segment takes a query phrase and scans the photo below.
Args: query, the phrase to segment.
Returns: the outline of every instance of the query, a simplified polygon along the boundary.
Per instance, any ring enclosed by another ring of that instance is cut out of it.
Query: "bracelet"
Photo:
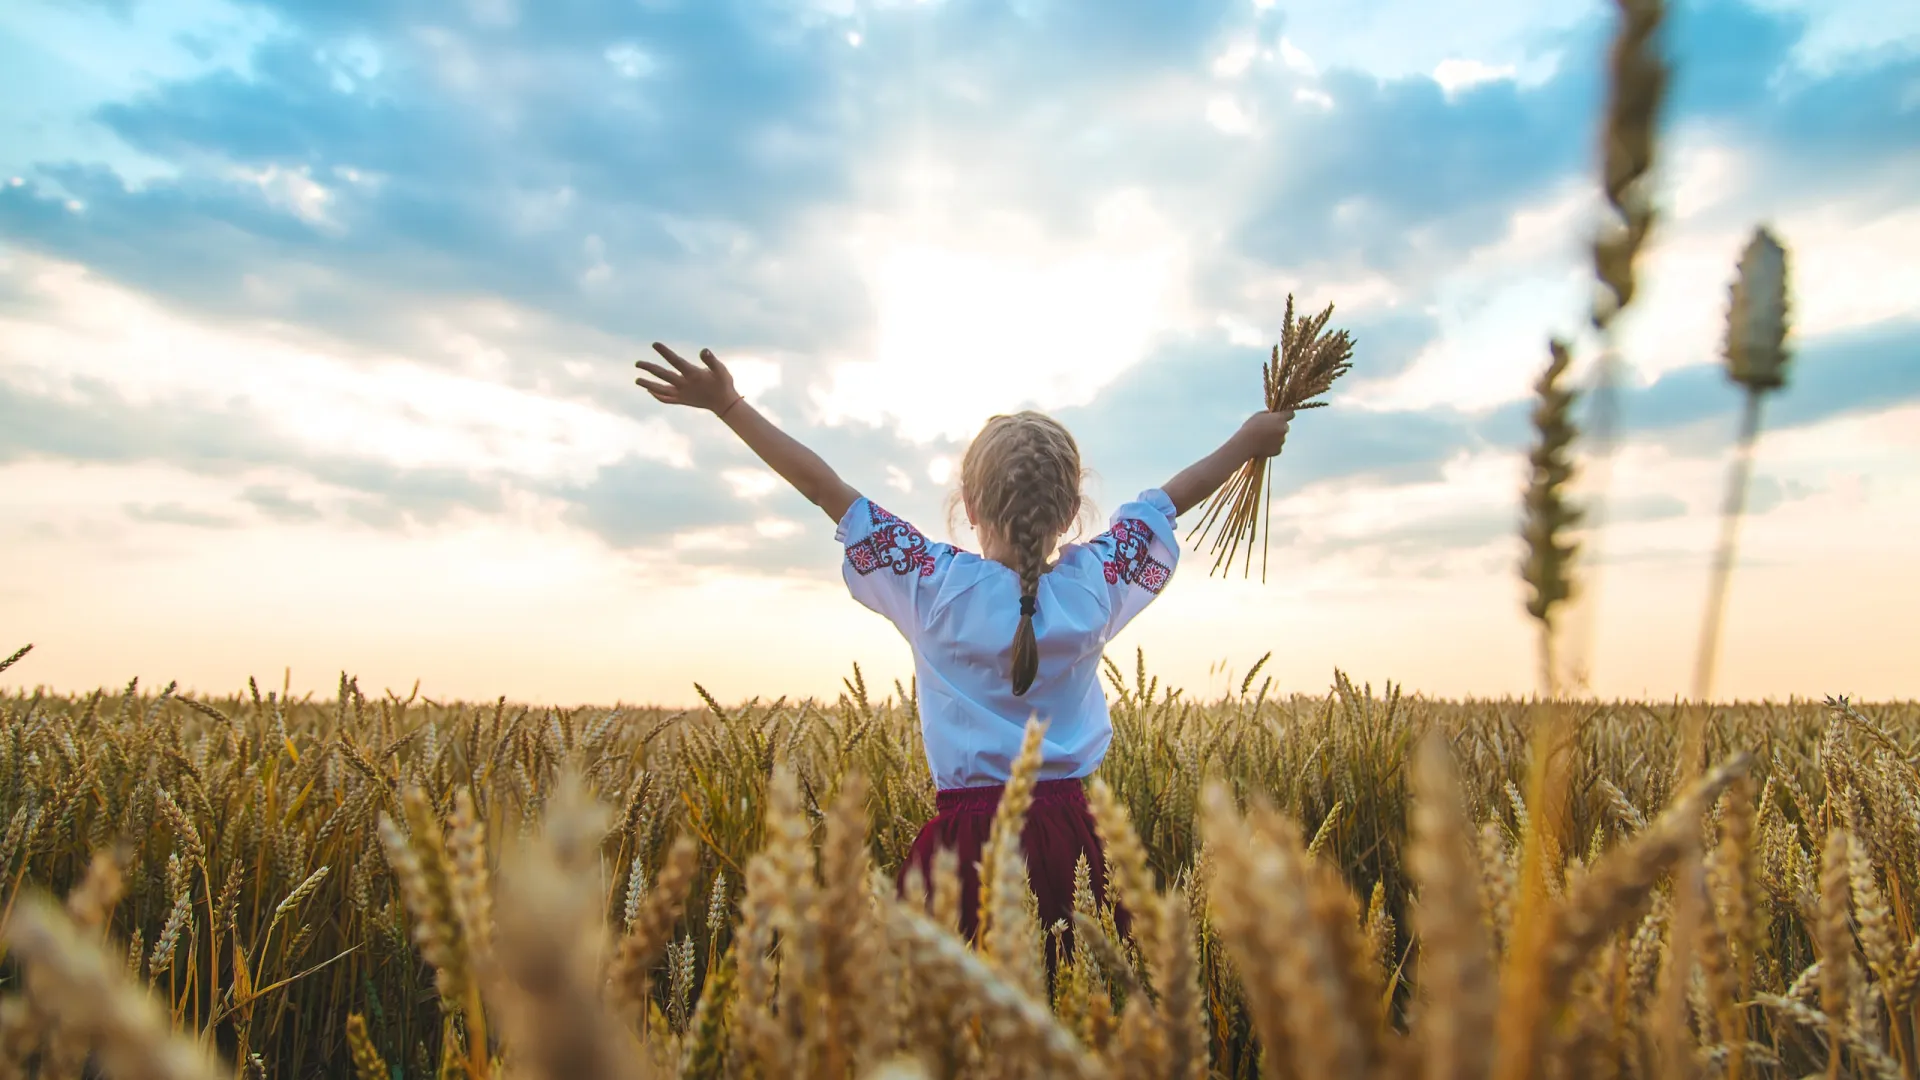
[[[744,400],[744,395],[737,395],[735,399],[724,408],[720,412],[716,414],[718,418],[724,419],[725,415],[734,407]]]

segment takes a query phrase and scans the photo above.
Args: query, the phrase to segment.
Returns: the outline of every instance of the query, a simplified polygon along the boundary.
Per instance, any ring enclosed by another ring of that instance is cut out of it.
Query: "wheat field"
[[[855,672],[839,702],[758,702],[686,713],[457,704],[364,695],[350,678],[334,702],[289,701],[272,691],[207,702],[164,692],[0,700],[8,960],[0,1023],[0,1068],[6,1075],[77,1076],[90,1055],[110,1076],[744,1076],[1427,1077],[1917,1075],[1920,704],[1809,703],[1678,710],[1628,702],[1426,701],[1337,679],[1326,696],[1277,698],[1253,676],[1228,700],[1194,703],[1151,677],[1142,658],[1130,673],[1108,665],[1117,739],[1090,792],[1131,934],[1083,894],[1071,952],[1049,981],[1034,920],[1010,827],[1024,810],[1017,781],[984,857],[981,947],[973,951],[953,932],[954,880],[897,901],[891,874],[933,806],[908,687],[875,701]]]

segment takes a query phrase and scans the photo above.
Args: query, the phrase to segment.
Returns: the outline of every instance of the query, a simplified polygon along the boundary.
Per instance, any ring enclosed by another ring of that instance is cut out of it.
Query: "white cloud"
[[[398,357],[341,357],[260,334],[203,327],[171,314],[148,300],[67,265],[24,260],[14,265],[14,276],[34,302],[24,314],[0,319],[0,377],[27,392],[72,398],[81,379],[110,385],[132,405],[163,405],[180,402],[237,408],[313,452],[372,457],[402,467],[437,467],[505,472],[536,479],[585,481],[602,466],[632,455],[684,466],[690,461],[688,445],[659,419],[637,422],[604,410],[507,386],[483,354],[475,359],[479,376],[457,373]],[[472,354],[480,346],[470,340],[451,344]]]
[[[610,46],[605,52],[605,58],[617,74],[626,79],[640,79],[654,74],[658,69],[657,61],[646,51],[631,42]]]
[[[1245,135],[1253,130],[1253,121],[1236,101],[1229,97],[1217,97],[1209,102],[1206,109],[1206,118],[1213,127],[1222,132],[1231,135]]]
[[[754,403],[765,394],[781,385],[783,376],[780,360],[755,355],[736,354],[718,357],[734,378],[735,391]]]
[[[1310,54],[1322,68],[1348,68],[1384,78],[1428,76],[1449,59],[1470,56],[1493,69],[1513,65],[1524,75],[1536,76],[1558,35],[1593,17],[1593,6],[1578,0],[1489,0],[1471,5],[1432,4],[1421,0],[1374,0],[1362,6],[1342,0],[1293,0],[1286,7],[1288,42]]]
[[[1259,50],[1257,44],[1251,40],[1243,39],[1235,42],[1212,61],[1211,70],[1215,76],[1223,78],[1234,78],[1244,74],[1248,69]]]
[[[1438,64],[1433,71],[1433,77],[1448,97],[1452,98],[1462,90],[1487,82],[1514,79],[1518,70],[1513,64],[1493,65],[1474,59],[1449,58]]]
[[[1736,148],[1708,141],[1712,137],[1703,131],[1699,137],[1688,137],[1689,133],[1683,132],[1663,145],[1670,162],[1664,169],[1672,176],[1671,189],[1664,212],[1677,221],[1696,218],[1748,196],[1752,166]]]
[[[756,521],[753,526],[755,534],[762,539],[773,540],[789,538],[800,533],[802,529],[799,523],[783,518],[764,518]]]
[[[1335,102],[1331,95],[1324,91],[1316,88],[1302,87],[1294,90],[1294,100],[1300,103],[1312,105],[1325,110],[1330,110],[1334,107]]]
[[[1471,410],[1489,408],[1526,395],[1543,361],[1548,337],[1578,329],[1579,303],[1587,296],[1579,237],[1594,197],[1578,182],[1510,215],[1507,228],[1499,237],[1469,252],[1429,286],[1419,288],[1439,323],[1439,336],[1427,345],[1402,372],[1385,379],[1368,378],[1359,363],[1343,400],[1352,406],[1393,410],[1446,406]]]
[[[382,175],[368,172],[351,166],[337,165],[330,170],[334,177],[355,187],[366,188],[378,188],[386,178]]]
[[[1807,72],[1822,75],[1832,73],[1859,55],[1890,47],[1920,50],[1920,10],[1911,5],[1889,4],[1881,0],[1754,0],[1757,7],[1794,14],[1807,20],[1807,32],[1797,44],[1793,58]]]
[[[767,469],[730,469],[720,472],[721,479],[727,483],[736,497],[747,500],[757,500],[777,491],[781,484],[780,478]]]
[[[1920,267],[1908,254],[1920,243],[1920,206],[1889,210],[1829,200],[1785,209],[1768,219],[1719,212],[1710,224],[1678,222],[1647,253],[1634,307],[1621,318],[1621,338],[1625,357],[1645,380],[1692,363],[1718,363],[1724,334],[1728,289],[1754,225],[1766,222],[1789,251],[1792,339],[1801,340],[1858,329],[1920,312]],[[1757,200],[1747,199],[1736,205],[1753,206]]]
[[[1264,347],[1271,344],[1270,335],[1265,330],[1246,319],[1236,315],[1224,313],[1216,317],[1216,324],[1226,335],[1229,342],[1234,345],[1248,347]]]
[[[241,177],[259,188],[269,203],[313,225],[325,227],[336,227],[336,223],[329,218],[328,210],[333,198],[332,192],[312,178],[309,167],[285,168],[278,165],[270,165],[263,168],[237,170]]]
[[[1479,511],[1502,512],[1514,504],[1524,478],[1524,462],[1516,452],[1499,451],[1457,455],[1442,465],[1440,479],[1424,483],[1389,485],[1357,485],[1349,481],[1320,482],[1273,503],[1274,522],[1298,528],[1304,541],[1326,545],[1360,544],[1388,530],[1459,517]]]
[[[1635,380],[1645,383],[1684,366],[1718,362],[1729,283],[1753,225],[1766,221],[1789,249],[1793,335],[1802,340],[1914,315],[1920,290],[1920,266],[1903,254],[1920,247],[1920,207],[1885,208],[1871,203],[1825,198],[1781,205],[1744,184],[1741,152],[1697,137],[1677,153],[1669,175],[1666,211],[1639,262],[1635,302],[1617,323],[1619,354]],[[1368,380],[1357,367],[1345,401],[1368,408],[1419,409],[1440,405],[1479,410],[1526,397],[1544,358],[1547,337],[1584,335],[1592,271],[1586,242],[1597,212],[1597,197],[1582,178],[1512,213],[1503,235],[1469,253],[1431,289],[1442,332],[1404,371],[1387,380]]]
[[[1280,54],[1284,64],[1290,69],[1308,76],[1318,75],[1318,69],[1312,58],[1289,38],[1282,37],[1279,43]]]

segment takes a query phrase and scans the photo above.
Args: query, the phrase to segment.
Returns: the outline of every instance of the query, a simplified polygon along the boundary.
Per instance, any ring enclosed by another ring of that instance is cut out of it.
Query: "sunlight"
[[[1062,243],[1025,220],[1001,220],[980,228],[954,228],[902,240],[893,222],[875,223],[872,243],[859,242],[875,317],[871,359],[842,365],[820,403],[828,422],[896,420],[904,436],[917,441],[970,435],[990,414],[1023,405],[1049,409],[1084,402],[1147,354],[1155,337],[1185,318],[1185,247],[1183,238],[1138,194],[1112,198],[1095,211],[1092,236]]]

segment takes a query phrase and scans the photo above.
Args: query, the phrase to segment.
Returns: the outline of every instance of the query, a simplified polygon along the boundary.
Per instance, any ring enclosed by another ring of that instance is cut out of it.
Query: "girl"
[[[903,893],[911,874],[928,875],[938,849],[955,849],[961,871],[963,932],[971,940],[978,926],[978,859],[1030,715],[1047,723],[1041,770],[1022,840],[1043,927],[1071,917],[1076,861],[1087,857],[1097,895],[1104,900],[1105,864],[1081,783],[1103,760],[1113,731],[1098,674],[1104,646],[1164,589],[1179,559],[1175,519],[1207,498],[1249,459],[1280,453],[1292,412],[1257,412],[1216,451],[1114,512],[1110,529],[1089,543],[1055,548],[1080,511],[1083,473],[1076,443],[1058,422],[1034,412],[992,418],[964,453],[959,497],[980,540],[980,555],[936,542],[858,493],[816,455],[770,422],[736,391],[727,368],[707,349],[696,366],[658,342],[653,344],[668,366],[637,361],[654,379],[636,379],[657,401],[711,410],[773,470],[835,521],[844,552],[843,575],[855,599],[891,620],[912,647],[926,756],[937,788],[937,816],[922,829],[897,880]]]

